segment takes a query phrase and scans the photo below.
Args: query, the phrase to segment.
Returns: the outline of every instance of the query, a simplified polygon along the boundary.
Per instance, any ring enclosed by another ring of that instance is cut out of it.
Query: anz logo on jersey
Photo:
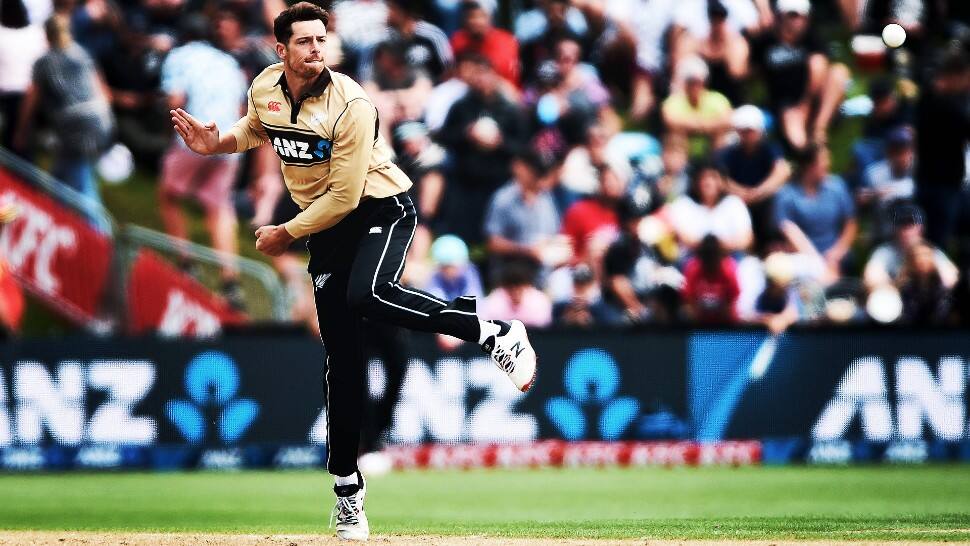
[[[314,134],[266,127],[267,135],[272,146],[284,164],[291,165],[308,166],[329,161],[331,156],[332,142]]]

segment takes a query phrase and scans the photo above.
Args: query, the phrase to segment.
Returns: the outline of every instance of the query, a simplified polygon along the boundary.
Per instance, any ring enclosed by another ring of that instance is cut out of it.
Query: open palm
[[[180,108],[171,111],[173,126],[189,148],[197,153],[205,155],[216,153],[219,142],[219,130],[214,121],[204,124]]]

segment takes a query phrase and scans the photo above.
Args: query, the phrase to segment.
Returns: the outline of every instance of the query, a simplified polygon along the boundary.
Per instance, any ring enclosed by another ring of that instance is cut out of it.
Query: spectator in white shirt
[[[690,250],[694,250],[703,238],[709,234],[715,235],[721,242],[722,247],[729,252],[744,252],[751,246],[753,239],[752,225],[749,213],[743,201],[737,196],[727,193],[723,174],[712,164],[702,164],[696,169],[690,190],[670,204],[667,214],[672,227],[680,243]]]

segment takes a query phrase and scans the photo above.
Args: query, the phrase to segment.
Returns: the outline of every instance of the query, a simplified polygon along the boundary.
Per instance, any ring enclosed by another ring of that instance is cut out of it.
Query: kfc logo
[[[268,104],[268,109],[273,112],[279,112],[281,109],[281,103],[277,101],[270,101]]]
[[[23,220],[16,225],[16,229],[5,230],[0,240],[0,253],[6,257],[13,270],[30,279],[37,289],[46,294],[57,294],[61,287],[61,280],[54,266],[54,261],[60,252],[71,252],[76,250],[77,240],[76,234],[69,227],[59,224],[43,210],[26,201],[18,201],[24,211]],[[7,202],[17,200],[16,195],[9,191],[0,198]]]
[[[10,272],[29,290],[57,312],[88,326],[93,325],[102,301],[112,257],[112,244],[106,235],[91,226],[90,222],[75,211],[28,185],[7,171],[0,169],[0,203],[15,203],[21,212],[18,218],[0,230],[0,256],[4,257]]]
[[[221,324],[218,316],[199,303],[193,300],[180,290],[174,289],[169,292],[165,308],[157,331],[164,336],[178,337],[183,335],[194,334],[199,337],[207,337],[219,333]]]

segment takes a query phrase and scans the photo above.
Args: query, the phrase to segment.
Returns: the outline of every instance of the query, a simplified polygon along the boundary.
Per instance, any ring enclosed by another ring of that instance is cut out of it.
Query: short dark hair
[[[720,265],[724,255],[724,250],[721,241],[713,234],[706,234],[698,245],[696,251],[696,255],[701,264],[702,269],[709,274],[716,274],[720,269]]]
[[[474,51],[466,51],[459,54],[456,59],[456,64],[468,63],[485,68],[494,69],[494,68],[490,60],[482,54]]]
[[[527,147],[518,151],[513,157],[513,160],[521,163],[533,171],[536,176],[543,176],[546,171],[546,165],[541,155],[531,148]]]
[[[301,1],[284,10],[275,18],[273,26],[274,34],[277,41],[286,45],[293,34],[292,24],[296,22],[305,21],[319,20],[323,22],[325,26],[329,24],[329,15],[326,10],[315,4],[305,1]]]
[[[385,0],[385,4],[392,4],[400,10],[407,16],[413,19],[420,19],[427,13],[427,9],[423,0]]]
[[[485,9],[479,1],[480,0],[465,0],[460,4],[459,13],[462,20],[469,15],[468,14],[472,12],[481,10],[486,11]]]
[[[689,165],[688,170],[690,174],[690,180],[686,194],[698,204],[701,200],[699,189],[699,184],[703,175],[708,172],[712,173],[723,179],[725,175],[724,170],[721,165],[710,158],[703,158]],[[722,187],[719,201],[724,198],[727,194],[726,188]]]
[[[823,154],[829,150],[825,145],[817,143],[811,143],[803,150],[798,154],[797,161],[798,167],[803,170],[816,163]]]

